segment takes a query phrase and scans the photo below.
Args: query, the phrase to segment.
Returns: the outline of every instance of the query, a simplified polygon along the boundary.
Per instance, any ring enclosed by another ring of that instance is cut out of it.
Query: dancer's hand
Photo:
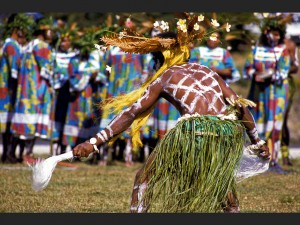
[[[269,160],[271,156],[269,150],[269,149],[267,145],[262,145],[264,146],[260,147],[259,152],[259,156],[263,158],[264,159]]]
[[[78,158],[84,157],[88,157],[90,153],[91,154],[94,150],[94,149],[93,145],[88,142],[84,142],[78,145],[73,149],[73,153],[74,157],[80,157]]]

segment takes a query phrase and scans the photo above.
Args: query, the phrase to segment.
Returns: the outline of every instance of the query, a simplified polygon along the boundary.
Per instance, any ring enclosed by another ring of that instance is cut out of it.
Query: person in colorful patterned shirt
[[[108,84],[104,91],[102,92],[106,92],[106,96],[102,99],[108,99],[119,95],[123,95],[135,89],[140,86],[142,78],[147,71],[146,66],[146,60],[145,55],[135,54],[131,54],[121,51],[119,47],[112,47],[103,55],[104,64],[108,65],[110,69],[110,72],[108,80]],[[114,148],[113,157],[120,160],[123,160],[123,154],[126,150],[126,156],[128,161],[128,165],[132,164],[131,163],[131,145],[128,133],[124,133],[119,139],[115,141]],[[105,111],[103,111],[101,120],[100,129],[104,129],[115,115]],[[120,154],[116,155],[116,148],[119,148],[119,153]]]
[[[78,49],[79,53],[70,59],[68,67],[71,97],[68,107],[67,116],[64,128],[63,137],[63,144],[73,147],[84,140],[91,137],[94,133],[98,131],[99,127],[100,112],[95,104],[100,101],[100,85],[96,78],[97,78],[99,71],[99,67],[95,66],[94,63],[95,59],[91,55],[93,48],[94,36],[89,32],[87,32],[77,40],[72,41],[75,49]]]
[[[7,34],[10,35],[5,41],[2,50],[2,54],[0,62],[0,130],[2,134],[3,146],[3,153],[1,159],[2,163],[7,160],[12,163],[17,161],[15,154],[15,151],[11,148],[10,144],[12,137],[10,130],[10,126],[12,117],[14,112],[14,108],[16,99],[17,85],[17,80],[19,75],[22,50],[22,45],[26,39],[26,35],[30,35],[30,27],[34,21],[29,17],[24,14],[13,14],[9,19],[7,27]]]
[[[228,83],[232,83],[238,81],[241,77],[239,72],[236,67],[232,57],[229,51],[219,46],[221,42],[220,40],[221,36],[220,32],[213,33],[216,40],[207,39],[205,46],[194,47],[191,52],[190,62],[199,63],[206,66],[216,72]]]
[[[21,63],[21,67],[18,79],[17,96],[15,111],[12,119],[11,130],[14,135],[13,147],[15,147],[18,139],[25,140],[27,150],[26,151],[26,160],[32,161],[33,147],[37,136],[44,139],[49,139],[50,117],[49,119],[50,112],[51,94],[52,90],[51,85],[52,68],[51,57],[51,49],[49,44],[52,40],[52,24],[53,22],[51,17],[43,17],[37,21],[37,28],[34,32],[35,38],[29,42],[25,48]]]
[[[50,138],[56,142],[55,149],[54,153],[58,154],[58,150],[60,149],[60,153],[65,153],[67,146],[62,143],[63,132],[68,110],[68,106],[70,99],[70,93],[69,89],[70,87],[68,70],[68,66],[71,58],[75,56],[77,53],[71,46],[71,41],[73,37],[72,32],[68,30],[63,30],[65,31],[61,31],[60,35],[58,42],[59,45],[57,50],[52,51],[52,55],[55,61],[54,64],[53,83],[54,83],[53,87],[55,91],[55,104],[53,109],[55,113],[52,112],[54,123],[52,129],[52,133]]]
[[[244,77],[251,78],[252,80],[250,91],[249,98],[258,104],[253,110],[253,115],[257,124],[257,128],[260,138],[265,139],[266,140],[271,151],[271,155],[270,170],[278,173],[283,174],[284,172],[278,163],[278,155],[280,148],[280,139],[283,123],[283,119],[287,109],[289,87],[287,78],[290,67],[290,56],[288,50],[284,44],[285,26],[276,19],[269,18],[264,21],[261,37],[260,35],[259,44],[255,46],[247,59],[244,70]]]

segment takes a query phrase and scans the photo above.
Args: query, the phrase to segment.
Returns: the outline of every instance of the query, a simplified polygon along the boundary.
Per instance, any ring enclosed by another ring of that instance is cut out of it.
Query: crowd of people
[[[153,53],[143,54],[125,53],[117,46],[107,49],[95,48],[94,43],[98,43],[102,35],[101,30],[86,29],[82,30],[70,27],[66,22],[57,27],[51,17],[33,18],[30,14],[20,13],[9,16],[6,25],[6,38],[3,42],[0,65],[0,129],[2,136],[3,153],[1,158],[2,162],[14,163],[34,160],[33,149],[37,138],[50,140],[50,154],[60,154],[66,152],[68,145],[72,149],[108,126],[116,114],[107,110],[101,110],[101,102],[109,101],[112,97],[126,94],[140,87],[146,79],[156,73],[159,68],[156,61],[160,57]],[[297,45],[285,35],[285,25],[284,18],[273,17],[264,19],[262,23],[262,33],[247,60],[241,76],[229,51],[220,45],[222,32],[217,31],[201,45],[193,42],[189,47],[190,55],[189,62],[203,65],[220,75],[229,86],[241,79],[251,79],[249,98],[258,105],[251,109],[258,129],[247,132],[266,141],[271,152],[270,170],[280,173],[284,173],[278,162],[278,154],[281,148],[284,165],[292,165],[288,155],[289,135],[287,124],[288,114],[295,89],[292,75],[298,71]],[[141,128],[143,147],[135,148],[130,138],[131,134],[129,130],[100,147],[100,153],[95,155],[100,165],[106,165],[110,151],[113,159],[125,161],[129,167],[135,160],[144,161],[154,148],[159,140],[175,125],[180,115],[178,108],[164,99],[159,99],[147,124]],[[152,32],[153,36],[161,31],[153,26]],[[19,147],[19,155],[15,156],[17,147]],[[128,24],[133,25],[127,20],[124,25]]]

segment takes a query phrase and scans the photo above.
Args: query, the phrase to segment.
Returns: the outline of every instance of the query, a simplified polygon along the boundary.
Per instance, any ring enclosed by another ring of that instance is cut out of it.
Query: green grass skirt
[[[156,155],[154,161],[147,166],[147,173],[151,174],[147,189],[142,201],[151,203],[149,211],[156,212],[217,212],[221,210],[221,204],[226,201],[227,192],[235,190],[236,184],[234,174],[236,168],[243,153],[243,138],[244,128],[240,121],[226,120],[222,120],[215,116],[200,116],[180,120],[174,128],[170,130],[158,144],[152,154]]]

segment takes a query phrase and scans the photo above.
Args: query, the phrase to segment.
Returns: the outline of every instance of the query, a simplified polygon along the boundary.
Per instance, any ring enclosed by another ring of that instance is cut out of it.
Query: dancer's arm
[[[252,144],[256,144],[262,140],[259,138],[257,129],[256,124],[252,115],[252,114],[247,107],[243,106],[239,108],[240,114],[240,118],[246,129],[247,134],[249,137]],[[238,97],[238,96],[221,77],[217,76],[215,77],[218,81],[223,93],[225,99],[228,98],[232,98],[237,101]],[[259,148],[262,152],[260,154],[262,157],[268,159],[270,156],[269,150],[266,144]]]
[[[98,133],[96,135],[93,140],[97,140],[96,141],[95,145],[98,146],[104,143],[109,141],[110,139],[128,129],[133,122],[140,114],[144,112],[148,109],[153,106],[158,99],[160,94],[162,90],[162,86],[160,82],[154,80],[148,87],[141,98],[129,107],[116,116],[110,123],[107,127]],[[76,146],[73,150],[73,155],[80,157],[87,157],[90,153],[94,151],[94,147],[89,141],[80,144]]]

